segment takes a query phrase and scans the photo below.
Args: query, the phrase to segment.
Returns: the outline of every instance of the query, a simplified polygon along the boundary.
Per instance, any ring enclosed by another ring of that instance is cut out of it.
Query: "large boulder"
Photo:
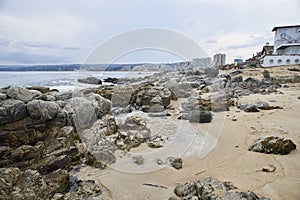
[[[30,117],[34,119],[41,120],[49,120],[53,119],[56,115],[60,108],[59,105],[54,102],[50,102],[41,100],[31,100],[27,105],[27,109]]]
[[[0,124],[5,124],[5,123],[17,121],[27,116],[28,114],[26,108],[26,106],[23,101],[20,100],[8,99],[0,102]]]
[[[78,129],[82,129],[91,127],[96,120],[99,119],[111,111],[111,102],[103,97],[97,94],[91,94],[88,98],[80,97],[71,98],[68,102],[71,107],[70,108],[69,113],[71,116],[73,123],[76,127]]]
[[[34,95],[30,90],[23,88],[15,86],[10,86],[8,89],[6,94],[11,98],[19,100],[26,102],[25,103],[32,100],[34,96]]]
[[[114,152],[117,148],[112,138],[106,137],[115,134],[117,131],[117,126],[115,121],[113,117],[109,115],[107,115],[100,119],[98,120],[88,129],[83,130],[79,132],[79,137],[80,135],[81,140],[85,145],[86,149],[99,161],[105,164],[109,163],[113,163],[117,160],[116,159],[114,155]]]
[[[204,179],[202,179],[194,182],[190,182],[176,186],[174,190],[174,192],[177,196],[182,198],[183,199],[208,199],[237,200],[245,200],[243,199],[252,200],[269,200],[269,198],[262,197],[260,198],[253,192],[250,191],[246,192],[240,191],[234,191],[232,190],[238,189],[230,182],[222,182],[212,177]],[[172,197],[173,199],[177,199],[176,197]]]
[[[161,86],[156,86],[152,84],[147,84],[139,87],[134,91],[132,95],[129,103],[136,106],[136,108],[140,109],[142,108],[144,112],[148,112],[152,109],[150,108],[153,107],[152,111],[157,111],[161,112],[162,110],[161,108],[165,109],[175,97],[170,90],[165,87]]]
[[[289,154],[292,150],[296,149],[296,144],[291,140],[287,138],[281,136],[277,136],[272,135],[268,136],[262,137],[255,141],[249,148],[250,152],[251,151],[263,153],[270,154],[270,153],[275,154],[282,154],[280,155]]]

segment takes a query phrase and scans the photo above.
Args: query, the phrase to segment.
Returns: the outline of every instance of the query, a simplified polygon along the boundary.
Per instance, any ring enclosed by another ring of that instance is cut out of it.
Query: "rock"
[[[2,93],[0,93],[0,101],[7,99],[7,95]]]
[[[54,156],[51,156],[47,157],[39,162],[37,168],[39,172],[43,174],[47,174],[57,170],[60,169],[68,169],[71,165],[72,161],[70,157],[67,155],[62,155],[58,157]]]
[[[5,124],[5,123],[17,121],[27,116],[28,114],[27,110],[26,109],[26,105],[20,100],[8,99],[0,102],[0,124]]]
[[[89,181],[81,181],[79,182],[77,187],[71,192],[67,193],[64,197],[65,200],[82,199],[111,199],[108,194],[104,194],[104,190],[103,190],[97,185],[96,185],[94,181],[93,181],[87,180]]]
[[[277,136],[272,135],[268,136],[265,136],[260,138],[254,142],[255,143],[251,145],[248,150],[256,152],[264,153],[268,154],[272,153],[273,154],[279,154],[283,155],[288,154],[293,150],[296,149],[296,144],[291,140],[287,138],[281,136]]]
[[[59,107],[55,102],[51,102],[40,100],[31,100],[27,105],[27,109],[30,117],[34,119],[41,120],[49,120],[53,119],[56,115],[60,108]]]
[[[99,79],[94,77],[88,77],[86,78],[78,79],[78,82],[88,84],[101,85],[102,83],[103,82]]]
[[[36,147],[28,145],[21,145],[23,146],[19,147],[13,151],[12,150],[11,158],[10,158],[13,162],[17,162],[30,160],[34,159],[38,160],[41,156],[43,152],[41,151],[43,151],[42,146]],[[40,148],[38,147],[42,147]]]
[[[22,172],[17,168],[0,168],[0,185],[1,191],[0,195],[1,199],[51,199],[57,193],[66,193],[69,185],[69,177],[68,172],[63,170],[59,170],[45,176],[41,175],[40,173],[35,170],[29,169]]]
[[[116,161],[116,157],[114,156],[114,152],[118,149],[116,145],[115,144],[115,139],[107,137],[105,137],[114,134],[116,134],[117,130],[116,122],[114,121],[113,117],[109,116],[106,116],[101,119],[98,120],[88,129],[83,130],[78,133],[80,136],[81,140],[85,145],[86,149],[91,153],[94,158],[101,162],[102,165],[114,163]]]
[[[165,142],[162,136],[163,135],[157,135],[150,137],[151,138],[147,141],[147,145],[151,148],[159,148],[164,146]]]
[[[206,123],[210,123],[212,121],[213,117],[211,112],[206,110],[199,110],[197,111],[198,110],[190,112],[190,115],[189,122]]]
[[[77,129],[89,128],[95,121],[111,111],[111,102],[97,94],[92,94],[87,98],[79,97],[71,98],[68,102],[71,107],[70,115],[71,113],[72,120],[75,125]]]
[[[167,162],[174,168],[178,170],[182,168],[182,159],[180,158],[169,157],[168,159],[167,157]]]
[[[165,110],[164,106],[157,104],[153,105],[152,104],[149,108],[148,112],[157,113],[165,111]]]
[[[272,106],[268,104],[270,103],[266,102],[258,101],[259,102],[251,103],[243,104],[239,104],[238,107],[239,108],[245,111],[246,112],[259,112],[259,108],[261,110],[266,110],[279,109],[283,109],[282,107],[278,106]]]
[[[186,81],[182,81],[178,82],[175,80],[171,80],[165,83],[164,82],[164,87],[168,88],[174,94],[176,98],[186,98],[192,95],[192,87],[190,83]]]
[[[170,90],[162,86],[156,86],[152,84],[144,84],[146,85],[142,85],[139,87],[133,92],[129,102],[129,104],[133,105],[138,109],[143,108],[143,112],[147,112],[150,110],[150,106],[154,106],[152,110],[161,112],[162,108],[166,108],[170,103],[171,99],[173,98],[172,93]]]
[[[88,97],[89,100],[92,101],[95,108],[95,111],[98,119],[105,115],[106,114],[110,113],[112,106],[112,105],[111,101],[103,97],[98,94],[90,94]]]
[[[270,103],[266,102],[258,101],[260,102],[256,102],[255,105],[258,109],[265,110],[279,109],[283,109],[282,107],[278,106],[272,106],[268,104]]]
[[[66,193],[64,192],[68,191],[69,185],[69,175],[68,171],[64,170],[57,170],[53,172],[44,176],[46,177],[44,178],[47,185],[47,189],[48,189],[51,195],[51,196],[55,194],[53,193]]]
[[[242,82],[243,81],[243,77],[241,76],[237,76],[235,77],[230,81],[233,82]]]
[[[300,68],[288,68],[288,71],[300,72]]]
[[[245,200],[243,199],[252,200],[269,200],[269,198],[261,197],[260,199],[254,192],[248,191],[249,192],[238,191],[234,191],[234,192],[231,190],[238,189],[230,182],[221,182],[218,180],[212,177],[204,179],[202,179],[194,182],[190,182],[176,186],[174,190],[175,194],[182,199],[210,199],[233,200]]]
[[[105,79],[104,78],[104,82],[109,82],[114,84],[118,83],[118,79],[117,78],[113,78],[109,77]]]
[[[134,163],[138,165],[140,165],[144,164],[144,158],[140,155],[136,156],[132,156],[134,157],[132,158]]]
[[[71,107],[69,113],[71,117],[72,121],[76,128],[76,129],[80,129],[89,128],[97,119],[96,110],[95,106],[93,102],[85,98],[81,97],[74,97],[76,98],[71,98],[68,102]]]
[[[42,94],[44,95],[41,95],[40,99],[46,101],[56,101],[56,97],[52,95]]]
[[[20,100],[26,103],[29,101],[31,101],[33,99],[34,95],[27,89],[15,86],[10,86],[7,91],[7,93],[6,93],[8,97],[15,99]]]
[[[267,70],[264,70],[262,73],[264,78],[268,80],[271,79],[270,74]]]
[[[129,150],[132,148],[137,147],[148,140],[151,134],[151,130],[147,127],[147,123],[146,119],[141,116],[137,116],[133,115],[128,117],[127,117],[125,121],[119,125],[121,130],[119,134],[118,134],[115,142],[118,147],[122,149]]]
[[[259,111],[256,105],[252,103],[246,103],[248,104],[239,105],[238,107],[246,112],[259,112]]]
[[[196,194],[196,187],[194,182],[190,182],[180,185],[176,186],[174,190],[174,193],[179,197],[185,197],[189,195],[190,196],[192,196]]]
[[[43,94],[48,93],[51,91],[50,88],[41,86],[30,86],[32,87],[28,87],[25,89],[31,90],[35,90],[39,91]]]

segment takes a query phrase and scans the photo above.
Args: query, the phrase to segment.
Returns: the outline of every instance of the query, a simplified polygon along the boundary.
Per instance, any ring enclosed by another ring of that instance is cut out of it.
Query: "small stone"
[[[144,164],[144,158],[140,155],[136,156],[133,156],[133,162],[138,165],[140,165]]]
[[[172,158],[171,157],[170,162],[173,168],[177,169],[178,170],[182,168],[182,165],[183,163],[181,158]]]

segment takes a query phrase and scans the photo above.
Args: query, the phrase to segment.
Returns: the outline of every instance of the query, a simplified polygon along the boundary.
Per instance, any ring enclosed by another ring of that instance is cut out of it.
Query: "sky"
[[[100,45],[117,35],[133,30],[150,27],[171,30],[181,34],[195,41],[211,57],[217,53],[226,53],[227,57],[226,63],[232,63],[234,58],[240,58],[247,59],[260,50],[266,42],[273,44],[274,33],[270,30],[275,26],[290,25],[300,25],[300,0],[294,0],[171,0],[91,0],[0,0],[0,64],[51,64],[84,63],[92,52]],[[183,60],[179,55],[175,55],[170,52],[146,49],[132,52],[119,57],[115,62],[125,63],[130,62],[175,62]]]

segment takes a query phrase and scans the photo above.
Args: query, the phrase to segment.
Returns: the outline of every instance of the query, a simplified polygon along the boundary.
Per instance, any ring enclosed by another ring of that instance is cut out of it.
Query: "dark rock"
[[[210,123],[212,121],[213,117],[211,112],[206,110],[199,110],[197,111],[198,110],[190,112],[190,115],[189,122],[206,123]]]
[[[264,70],[262,73],[264,78],[268,80],[271,79],[270,74],[267,70]]]
[[[168,159],[172,167],[178,170],[182,168],[183,163],[181,158],[175,158],[171,157]]]
[[[68,169],[71,165],[72,161],[70,157],[66,155],[63,155],[58,157],[54,156],[50,156],[45,158],[46,159],[41,160],[37,167],[38,171],[43,174],[47,174],[57,170],[60,169]]]
[[[102,83],[103,82],[99,79],[94,77],[88,77],[86,78],[78,79],[78,82],[88,84],[101,85]]]
[[[276,136],[270,135],[272,136],[268,136],[262,137],[255,141],[249,148],[250,152],[251,151],[270,154],[270,153],[275,154],[282,154],[280,155],[289,154],[292,150],[296,149],[296,144],[291,140],[287,138],[280,136]]]
[[[288,68],[288,71],[300,72],[300,68]]]
[[[109,82],[114,84],[118,83],[118,79],[117,78],[113,78],[109,77],[105,79],[104,78],[104,82]]]
[[[111,199],[108,194],[104,194],[104,190],[103,190],[97,185],[96,185],[94,181],[80,181],[78,184],[78,185],[73,191],[66,194],[64,194],[66,195],[62,198],[66,200],[81,199]]]
[[[230,81],[233,82],[242,82],[243,81],[243,77],[241,76],[237,76],[235,77]]]
[[[11,98],[23,101],[23,102],[27,103],[27,102],[32,100],[34,96],[28,89],[23,88],[15,86],[10,86],[9,89],[8,89],[6,94]]]
[[[21,100],[7,99],[8,100],[1,101],[0,104],[0,124],[5,124],[5,123],[17,121],[27,116],[28,114],[26,109],[26,105]]]

